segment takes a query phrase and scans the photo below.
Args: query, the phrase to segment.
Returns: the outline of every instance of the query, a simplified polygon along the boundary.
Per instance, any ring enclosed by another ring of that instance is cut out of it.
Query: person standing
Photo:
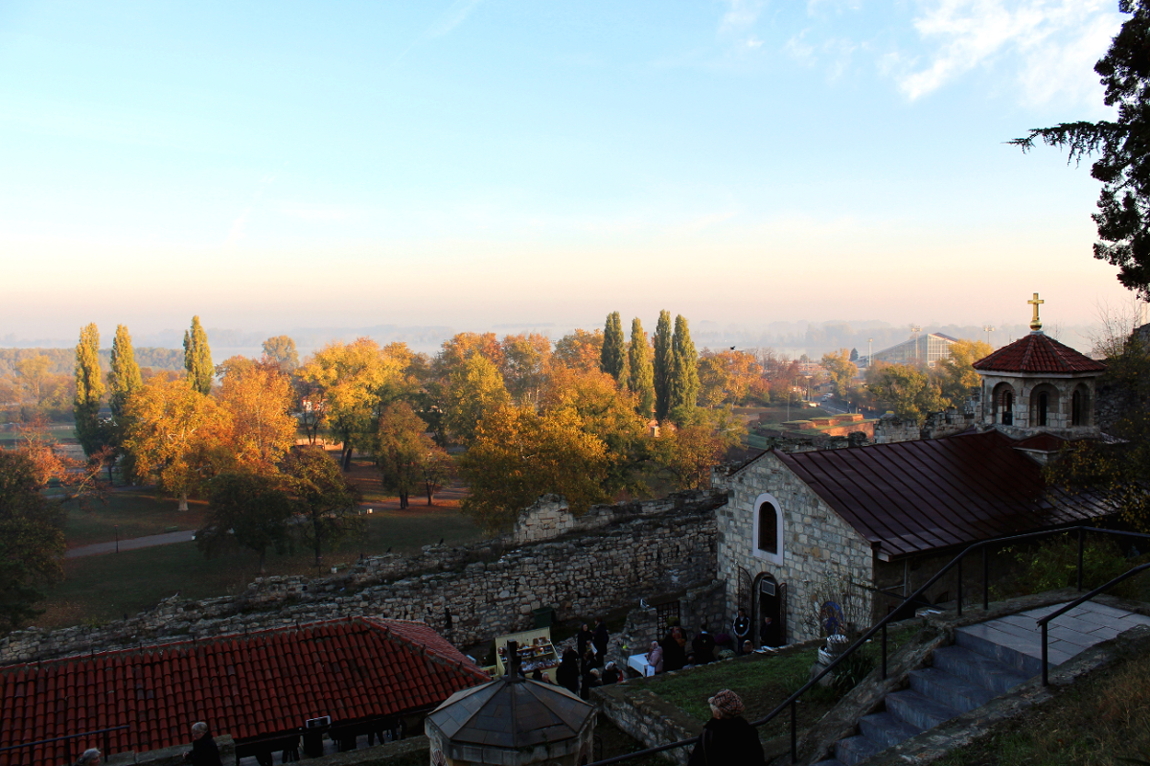
[[[578,695],[580,678],[579,656],[574,649],[567,648],[564,653],[560,664],[556,672],[556,680],[558,684],[574,694]]]
[[[695,664],[708,664],[714,660],[715,641],[704,625],[692,641],[692,647],[695,659]]]
[[[646,656],[647,665],[651,670],[651,674],[656,674],[664,672],[664,664],[663,649],[658,641],[651,641],[650,649]]]
[[[748,639],[751,633],[751,620],[747,617],[745,609],[740,607],[734,620],[732,625],[732,629],[735,637],[735,643],[739,654],[744,654],[743,645]]]
[[[599,617],[596,621],[596,626],[593,633],[592,643],[594,645],[598,663],[601,667],[605,661],[609,640],[609,634],[603,618]]]
[[[191,728],[192,744],[192,750],[184,753],[184,759],[194,766],[222,766],[222,762],[217,745],[209,732],[207,724],[203,722],[195,722]]]
[[[764,757],[762,746],[756,731],[742,716],[744,708],[742,701],[735,692],[725,689],[720,691],[707,701],[714,717],[705,724],[703,733],[689,759],[687,766],[764,766]]]
[[[582,623],[579,630],[576,635],[576,649],[579,657],[582,658],[593,641],[594,635],[587,623]]]

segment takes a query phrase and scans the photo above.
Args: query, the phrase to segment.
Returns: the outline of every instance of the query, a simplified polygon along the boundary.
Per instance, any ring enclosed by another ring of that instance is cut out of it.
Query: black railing
[[[0,747],[0,753],[30,748],[48,744],[101,734],[104,734],[102,752],[105,757],[111,753],[108,736],[110,732],[131,728],[128,724],[118,726],[89,731],[9,746]]]
[[[1048,625],[1052,620],[1100,594],[1121,582],[1137,574],[1150,568],[1150,563],[1137,566],[1120,575],[1038,620],[1037,624],[1041,627],[1041,644],[1042,684],[1045,686],[1049,684],[1048,673]],[[1081,572],[1079,578],[1079,590],[1081,590]]]
[[[1083,590],[1084,539],[1087,532],[1117,536],[1150,539],[1150,535],[1089,527],[1070,527],[991,539],[971,544],[911,594],[902,598],[902,604],[917,600],[953,568],[957,570],[956,608],[958,617],[962,617],[964,604],[962,563],[967,555],[977,550],[981,552],[983,576],[983,610],[989,610],[989,549],[1014,543],[1078,532],[1077,569],[1077,590]],[[881,678],[886,679],[888,672],[888,648],[887,625],[897,617],[902,618],[897,607],[857,639],[835,659],[763,718],[751,723],[756,728],[767,724],[789,709],[791,713],[790,732],[792,763],[797,759],[797,700],[877,634],[881,634]],[[604,766],[695,744],[699,741],[699,736],[594,762],[587,766]],[[1130,571],[1119,580],[1132,575],[1146,566]]]

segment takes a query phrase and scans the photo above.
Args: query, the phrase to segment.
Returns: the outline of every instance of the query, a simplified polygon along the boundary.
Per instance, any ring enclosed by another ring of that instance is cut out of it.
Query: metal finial
[[[1035,332],[1041,331],[1042,325],[1039,316],[1039,306],[1044,303],[1044,300],[1039,299],[1039,294],[1035,292],[1032,299],[1028,303],[1033,306],[1033,316],[1030,325],[1030,329]]]

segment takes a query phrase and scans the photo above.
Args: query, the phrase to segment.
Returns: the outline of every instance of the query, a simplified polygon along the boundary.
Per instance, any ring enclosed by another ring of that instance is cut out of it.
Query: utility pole
[[[991,345],[991,333],[996,329],[992,325],[988,324],[983,327],[983,329],[987,334],[987,346]]]

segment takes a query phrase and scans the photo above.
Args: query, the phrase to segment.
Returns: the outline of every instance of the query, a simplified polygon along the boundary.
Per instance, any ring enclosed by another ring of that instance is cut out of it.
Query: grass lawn
[[[69,548],[116,540],[117,534],[121,540],[173,531],[196,530],[203,526],[207,511],[207,502],[193,500],[189,501],[189,511],[179,512],[177,500],[157,493],[153,490],[135,489],[117,489],[105,494],[103,498],[87,498],[82,506],[73,501],[66,504],[65,533]]]
[[[117,619],[154,606],[160,600],[178,593],[187,598],[195,599],[240,593],[258,574],[256,553],[241,549],[213,560],[205,559],[193,543],[178,544],[65,560],[66,580],[48,591],[47,599],[41,606],[47,610],[34,624],[50,628]],[[456,545],[481,540],[480,531],[454,508],[415,506],[407,511],[376,509],[366,520],[366,532],[363,540],[350,540],[324,556],[325,567],[348,564],[363,554],[371,555],[385,552],[390,546],[396,553],[418,553],[423,545],[438,543],[441,538],[448,544]],[[291,555],[268,554],[266,575],[316,575],[312,553],[299,549]]]
[[[702,723],[710,719],[711,715],[707,700],[717,691],[725,688],[733,690],[743,699],[746,710],[744,716],[749,722],[764,717],[808,681],[811,667],[817,660],[817,647],[782,650],[774,654],[758,654],[715,663],[671,675],[656,677],[648,682],[653,692]],[[804,694],[797,703],[798,727],[801,732],[815,724],[837,701],[842,694],[831,688],[815,687]],[[920,625],[916,622],[904,627],[891,627],[888,637],[888,656],[918,632]],[[789,734],[790,712],[784,712],[759,730],[763,739],[768,739]],[[861,650],[867,669],[878,663],[880,646],[875,640]]]

